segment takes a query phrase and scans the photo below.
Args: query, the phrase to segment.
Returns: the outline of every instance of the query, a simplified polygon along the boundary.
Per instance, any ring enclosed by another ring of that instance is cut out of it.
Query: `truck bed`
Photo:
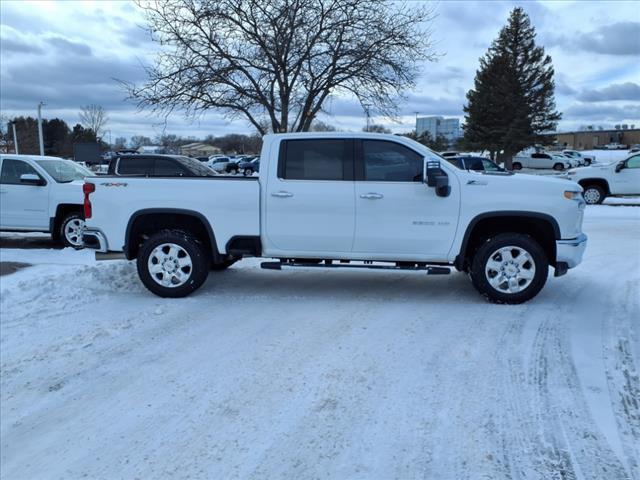
[[[260,185],[257,177],[149,177],[97,176],[86,179],[95,185],[95,192],[91,194],[92,217],[87,224],[99,226],[111,244],[107,245],[108,250],[122,251],[128,225],[122,222],[123,218],[130,219],[136,212],[160,210],[190,211],[207,218],[215,232],[215,239],[220,253],[224,253],[228,240],[234,236],[260,236]]]

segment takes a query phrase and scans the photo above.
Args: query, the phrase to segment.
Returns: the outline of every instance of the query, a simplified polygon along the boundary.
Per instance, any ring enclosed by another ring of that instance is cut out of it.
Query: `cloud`
[[[640,22],[621,22],[613,24],[604,25],[593,32],[581,35],[576,42],[582,49],[593,52],[614,55],[640,55]]]
[[[565,48],[576,48],[588,52],[618,56],[640,56],[640,22],[626,21],[603,25],[590,32],[574,34],[569,36],[565,35],[557,35],[549,34],[547,37],[547,45],[552,46],[561,46]]]
[[[78,42],[74,42],[67,39],[59,36],[49,37],[46,41],[54,47],[58,51],[63,54],[72,54],[80,56],[92,56],[92,49],[87,45],[83,43]]]
[[[4,36],[0,41],[0,51],[2,55],[10,54],[14,53],[19,54],[40,54],[44,52],[39,46],[35,45],[16,39],[9,38]]]
[[[564,110],[563,117],[566,121],[572,118],[589,119],[597,119],[600,121],[620,122],[640,118],[640,104],[615,105],[595,103],[576,103]]]
[[[620,84],[615,84],[599,89],[595,89],[585,90],[577,96],[577,99],[586,102],[600,102],[622,100],[640,101],[640,85],[632,82],[627,82]]]

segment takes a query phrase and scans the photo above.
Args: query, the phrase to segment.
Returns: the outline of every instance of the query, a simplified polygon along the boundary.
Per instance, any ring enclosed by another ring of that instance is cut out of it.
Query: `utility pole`
[[[41,109],[44,104],[45,106],[45,102],[40,101],[37,108],[38,112],[38,130],[39,140],[40,156],[44,156],[44,148],[43,135],[42,126]]]
[[[363,104],[363,107],[365,111],[366,117],[366,132],[369,132],[370,128],[370,109],[371,105],[369,104]]]
[[[14,142],[14,146],[15,154],[17,155],[19,154],[18,139],[17,141],[16,127],[15,122],[11,122],[13,133]]]

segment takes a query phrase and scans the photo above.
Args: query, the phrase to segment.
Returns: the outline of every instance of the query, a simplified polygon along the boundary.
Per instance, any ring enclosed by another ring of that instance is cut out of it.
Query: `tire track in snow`
[[[625,283],[623,298],[616,303],[616,308],[607,315],[604,327],[604,338],[608,339],[603,348],[609,391],[626,462],[632,478],[638,480],[640,476],[640,384],[638,365],[637,350],[640,341],[638,336],[637,323],[632,320],[640,318],[640,301],[637,294],[638,288],[637,281],[631,280]]]
[[[568,324],[563,319],[567,318],[574,301],[579,301],[579,287],[574,286],[570,296],[563,301],[559,310],[549,310],[538,330],[534,344],[530,376],[537,393],[536,417],[540,425],[541,440],[538,446],[538,456],[539,464],[536,469],[542,473],[546,472],[547,478],[560,479],[627,479],[629,476],[623,465],[609,446],[604,436],[599,430],[592,417],[583,394],[576,368],[572,358]]]

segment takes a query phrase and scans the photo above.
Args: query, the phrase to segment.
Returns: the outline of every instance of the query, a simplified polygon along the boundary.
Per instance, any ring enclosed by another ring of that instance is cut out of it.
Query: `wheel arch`
[[[556,241],[561,238],[560,228],[556,220],[550,215],[538,212],[518,211],[497,211],[480,214],[473,218],[469,223],[466,229],[459,252],[454,261],[456,269],[466,271],[470,261],[481,242],[494,235],[507,232],[528,234],[536,240],[545,251],[550,265],[555,266],[556,254]]]
[[[84,218],[83,206],[82,204],[62,203],[57,205],[56,210],[54,216],[50,218],[50,232],[54,237],[58,235],[58,230],[60,229],[62,220],[67,214],[74,212],[79,212]]]
[[[585,189],[590,185],[597,185],[604,189],[606,195],[610,195],[611,193],[609,186],[609,184],[607,180],[603,178],[599,178],[595,177],[596,178],[589,178],[581,179],[576,182]]]
[[[123,251],[127,259],[132,259],[136,257],[144,237],[156,231],[166,229],[184,229],[188,231],[209,247],[212,261],[218,261],[221,257],[218,249],[214,232],[212,227],[204,215],[196,211],[185,209],[162,208],[141,209],[133,213],[127,224],[125,235],[125,243]]]

